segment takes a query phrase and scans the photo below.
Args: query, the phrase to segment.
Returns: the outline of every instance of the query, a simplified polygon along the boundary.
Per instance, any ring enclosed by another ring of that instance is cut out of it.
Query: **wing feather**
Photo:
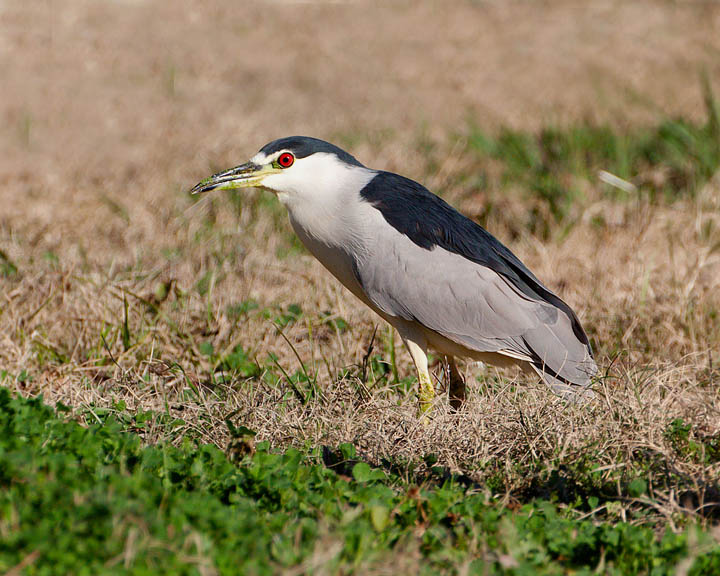
[[[406,190],[402,217],[398,216],[399,207],[389,205],[386,196],[362,193],[375,209],[377,220],[371,228],[376,233],[368,239],[364,256],[353,263],[357,278],[367,296],[380,310],[389,315],[417,322],[441,335],[474,351],[507,353],[528,360],[559,394],[578,386],[586,387],[597,370],[587,338],[574,312],[531,273],[513,253],[478,225],[466,218],[416,183],[407,180],[418,189],[414,189],[402,179]]]

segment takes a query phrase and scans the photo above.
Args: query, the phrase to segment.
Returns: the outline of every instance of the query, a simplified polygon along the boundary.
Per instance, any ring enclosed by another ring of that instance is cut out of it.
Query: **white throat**
[[[359,192],[376,175],[375,171],[363,167],[350,165],[339,160],[334,154],[317,153],[305,158],[299,158],[289,169],[267,177],[263,182],[263,186],[276,192],[279,200],[288,210],[291,223],[300,237],[306,236],[329,246],[353,244],[358,240],[357,236],[361,233],[361,223],[355,221],[357,213],[352,207],[361,201]]]

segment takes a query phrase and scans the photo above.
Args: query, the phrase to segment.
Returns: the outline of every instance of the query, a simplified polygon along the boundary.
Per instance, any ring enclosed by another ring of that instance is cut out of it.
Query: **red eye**
[[[295,159],[293,155],[289,152],[285,152],[280,155],[277,160],[279,165],[283,168],[289,168],[293,164]]]

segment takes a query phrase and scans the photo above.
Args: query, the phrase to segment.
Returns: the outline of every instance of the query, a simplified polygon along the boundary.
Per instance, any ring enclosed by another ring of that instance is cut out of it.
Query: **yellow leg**
[[[428,364],[426,352],[426,344],[423,339],[417,338],[412,340],[408,338],[403,338],[412,358],[418,373],[419,389],[418,395],[419,399],[419,409],[422,414],[428,412],[431,408],[435,393],[434,387],[428,369]],[[419,339],[420,342],[414,341]]]
[[[448,357],[449,373],[449,389],[450,403],[452,410],[458,410],[465,400],[466,394],[466,387],[464,378],[460,373],[453,356]]]

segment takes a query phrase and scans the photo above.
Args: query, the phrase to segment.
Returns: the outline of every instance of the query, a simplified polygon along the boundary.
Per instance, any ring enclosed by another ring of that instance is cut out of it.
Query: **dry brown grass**
[[[386,380],[358,379],[359,368],[378,319],[351,298],[307,253],[276,260],[272,254],[285,239],[274,230],[272,214],[258,210],[256,219],[238,227],[228,198],[218,197],[187,213],[187,226],[178,226],[175,249],[182,254],[163,265],[97,270],[39,261],[28,273],[20,260],[18,276],[4,283],[2,364],[13,376],[4,382],[25,394],[42,393],[49,402],[60,401],[78,407],[112,407],[122,399],[130,412],[150,409],[184,419],[185,425],[171,432],[160,424],[147,440],[188,435],[223,446],[228,442],[226,417],[250,427],[276,447],[356,444],[362,457],[374,462],[391,461],[422,471],[424,456],[436,454],[439,464],[483,484],[501,478],[509,498],[540,491],[552,470],[566,470],[568,477],[593,469],[602,471],[594,482],[622,481],[642,470],[653,486],[650,500],[671,523],[681,504],[697,510],[706,504],[703,489],[720,479],[720,467],[695,455],[680,455],[666,433],[671,422],[679,418],[692,425],[692,438],[717,438],[720,433],[718,290],[720,271],[717,185],[708,186],[697,200],[656,207],[641,201],[620,206],[600,200],[588,204],[587,212],[612,211],[617,222],[609,228],[578,224],[566,239],[541,243],[528,236],[514,245],[534,270],[558,287],[579,311],[595,343],[600,365],[607,370],[597,402],[585,407],[566,406],[543,387],[519,375],[499,379],[493,369],[467,368],[476,377],[466,408],[453,415],[442,397],[427,428],[418,421],[414,396],[400,394]],[[320,394],[305,405],[298,401],[283,378],[276,384],[236,378],[226,383],[212,383],[213,363],[197,347],[209,340],[221,357],[240,344],[271,370],[270,352],[289,374],[300,368],[299,357],[317,380]],[[264,315],[255,310],[237,322],[227,308],[250,297],[269,309],[298,301],[305,311],[301,320],[283,330],[292,347]],[[320,320],[326,310],[344,317],[351,328],[340,335]],[[126,301],[131,345],[126,351],[121,339]],[[700,498],[681,503],[677,489],[691,490],[694,483]],[[413,373],[403,349],[397,349],[401,375]],[[210,278],[210,287],[203,297],[193,287],[201,276]],[[172,282],[167,299],[158,302],[155,291]],[[659,477],[659,463],[683,482]],[[206,225],[213,204],[217,212],[212,228]],[[24,371],[32,378],[22,382],[16,377]],[[386,328],[379,328],[380,348]]]
[[[446,139],[472,110],[481,121],[534,128],[549,118],[621,117],[639,123],[661,112],[695,114],[700,102],[696,69],[718,70],[720,10],[710,4],[646,2],[586,6],[582,3],[459,3],[453,11],[428,2],[415,10],[355,3],[334,7],[256,3],[250,8],[259,28],[222,5],[153,3],[73,3],[50,13],[10,2],[0,5],[1,52],[9,91],[0,108],[10,130],[0,138],[0,250],[18,271],[0,280],[0,367],[8,373],[3,385],[83,410],[125,402],[129,411],[154,410],[182,418],[185,424],[171,431],[159,422],[147,440],[188,435],[225,446],[228,414],[277,447],[356,444],[362,457],[375,462],[386,459],[423,472],[423,457],[435,453],[439,463],[482,484],[502,480],[508,501],[542,490],[553,469],[574,478],[597,469],[593,482],[621,482],[639,470],[652,482],[648,503],[673,526],[682,505],[692,514],[705,505],[703,488],[720,480],[720,464],[679,452],[665,432],[675,418],[692,424],[691,438],[717,438],[720,433],[720,183],[716,179],[695,198],[668,205],[638,197],[623,203],[609,202],[593,184],[575,209],[573,229],[544,241],[517,230],[517,216],[526,213],[519,194],[501,198],[489,226],[580,313],[606,375],[595,404],[569,408],[536,383],[512,374],[501,377],[491,368],[467,367],[471,392],[465,409],[454,415],[440,398],[429,427],[418,424],[414,397],[401,394],[383,378],[374,387],[356,376],[378,321],[305,253],[295,252],[282,214],[253,191],[237,202],[219,194],[194,205],[183,191],[214,168],[236,164],[273,136],[296,132],[338,137],[368,164],[418,177],[472,215],[486,199],[466,195],[458,176],[471,168],[462,140]],[[240,344],[265,368],[270,354],[291,374],[304,362],[322,393],[303,406],[284,381],[213,382],[214,362],[200,351],[210,341],[220,358]],[[291,303],[302,305],[303,318],[283,329],[290,345],[260,310],[276,315]],[[431,21],[435,36],[397,39],[397,30]],[[438,167],[417,151],[419,138],[430,141],[443,161]],[[227,308],[253,298],[261,309],[235,319]],[[321,320],[328,311],[345,319],[350,329],[339,334]],[[380,326],[375,348],[388,358],[387,329]],[[411,374],[408,356],[397,347],[400,375]],[[121,341],[126,305],[130,347]],[[342,31],[349,18],[356,23],[349,42]],[[358,76],[354,83],[337,80],[350,69]],[[680,487],[696,497],[683,503]],[[561,81],[575,76],[577,87]],[[629,58],[637,69],[619,64]]]

